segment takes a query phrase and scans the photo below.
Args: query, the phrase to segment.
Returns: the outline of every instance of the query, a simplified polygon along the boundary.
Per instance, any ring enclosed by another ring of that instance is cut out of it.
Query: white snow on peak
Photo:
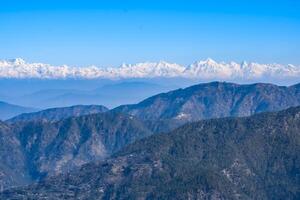
[[[39,63],[29,63],[19,57],[15,59],[7,60],[0,60],[0,78],[29,78],[52,79],[78,78],[85,79],[106,78],[110,79],[131,78],[180,77],[194,79],[217,79],[226,80],[242,78],[243,79],[257,79],[266,77],[269,78],[300,78],[300,66],[275,64],[261,64],[253,62],[245,62],[240,63],[234,62],[218,62],[209,58],[203,61],[198,61],[186,67],[179,64],[166,62],[167,61],[153,62],[146,62],[134,64],[123,64],[119,67],[114,67],[106,68],[94,66],[80,67],[73,67],[65,65],[59,66],[54,66],[49,64]]]
[[[24,60],[21,58],[17,58],[9,60],[11,62],[15,64],[16,65],[20,65],[25,64],[25,60]]]
[[[184,67],[177,64],[170,63],[163,61],[157,62],[159,63],[152,62],[138,63],[134,65],[129,64],[129,65],[124,64],[119,68],[115,68],[114,71],[116,72],[115,74],[121,77],[127,78],[134,77],[142,78],[145,77],[175,77],[182,73],[185,69]]]

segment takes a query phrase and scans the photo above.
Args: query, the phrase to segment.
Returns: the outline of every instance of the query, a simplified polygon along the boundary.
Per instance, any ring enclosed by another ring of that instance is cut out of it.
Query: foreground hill
[[[26,170],[26,166],[25,157],[22,151],[21,144],[8,125],[1,121],[0,122],[0,191],[4,188],[9,185],[16,185],[28,183],[29,178],[30,179],[29,175]]]
[[[24,107],[7,103],[2,101],[0,101],[0,120],[5,120],[13,117],[22,113],[31,112],[37,111],[36,110],[36,109]]]
[[[6,175],[8,170],[14,173],[19,171],[29,175],[29,178],[20,176],[18,178],[22,180],[14,179],[9,182],[2,181],[2,187],[5,188],[13,186],[20,185],[41,179],[47,176],[66,172],[91,161],[102,160],[126,145],[144,137],[153,134],[144,125],[143,123],[133,117],[117,113],[107,112],[106,113],[86,115],[86,116],[68,118],[54,123],[42,121],[21,122],[10,125],[3,124],[3,130],[0,134],[0,137],[3,138],[1,148],[1,159],[11,159],[11,161],[7,161],[10,165],[6,168],[0,169],[1,178],[4,180],[10,180],[10,176]],[[8,167],[11,165],[15,166],[12,168]],[[19,151],[16,153],[11,153],[15,151]]]
[[[240,85],[232,83],[220,82],[212,82],[193,86],[183,89],[179,89],[166,93],[162,93],[147,99],[137,104],[120,106],[114,110],[121,112],[128,113],[137,117],[143,120],[157,120],[174,119],[184,121],[196,121],[201,119],[205,119],[232,116],[249,116],[253,114],[268,111],[276,111],[288,108],[288,107],[300,105],[300,84],[288,87],[278,86],[270,84],[265,84],[261,83],[248,85]]]
[[[108,108],[105,107],[100,105],[78,105],[69,107],[54,108],[48,109],[37,112],[31,113],[27,113],[21,114],[12,118],[8,120],[8,122],[13,123],[23,121],[21,122],[32,121],[38,121],[38,120],[54,122],[54,121],[58,121],[62,119],[66,119],[66,118],[79,116],[91,114],[100,113],[108,111]]]
[[[226,118],[207,120],[188,124],[168,134],[158,134],[139,141],[127,147],[106,161],[87,164],[79,170],[60,176],[54,176],[43,182],[27,187],[14,189],[3,192],[0,197],[4,199],[117,199],[299,199],[300,195],[300,107],[273,113],[266,113],[244,118]]]

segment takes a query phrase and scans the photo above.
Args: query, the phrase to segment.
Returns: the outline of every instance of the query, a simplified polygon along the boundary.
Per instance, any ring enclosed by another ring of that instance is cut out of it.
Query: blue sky
[[[94,64],[102,66],[117,66],[124,62],[130,63],[165,60],[182,64],[189,64],[197,60],[210,57],[219,61],[246,61],[289,63],[300,65],[300,0],[283,0],[279,1],[259,0],[246,1],[236,0],[219,1],[215,0],[205,1],[196,1],[186,0],[182,1],[154,0],[148,1],[138,0],[120,1],[62,0],[42,1],[22,0],[18,1],[12,0],[0,0],[0,59],[20,57],[31,62],[42,62],[60,65],[65,64],[80,66]]]

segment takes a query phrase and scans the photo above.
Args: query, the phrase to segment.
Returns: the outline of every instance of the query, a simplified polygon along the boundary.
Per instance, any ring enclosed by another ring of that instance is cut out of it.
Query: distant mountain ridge
[[[5,100],[9,102],[14,102],[17,104],[37,107],[44,109],[58,107],[64,107],[76,105],[102,105],[111,108],[126,104],[135,103],[140,101],[150,96],[163,92],[169,91],[178,88],[178,86],[169,83],[168,85],[143,81],[132,80],[120,81],[109,81],[112,83],[99,83],[95,80],[86,80],[86,82],[83,80],[78,81],[64,80],[65,82],[61,80],[57,81],[61,83],[61,87],[74,87],[71,89],[48,89],[58,87],[55,80],[27,80],[18,80],[19,82],[23,82],[24,89],[19,89],[18,87],[21,83],[12,86],[14,83],[11,79],[10,82],[6,80],[3,84],[4,84],[14,92],[18,93],[17,89],[27,94],[6,94]],[[37,89],[37,88],[30,89],[30,85],[38,85],[41,84],[41,88]],[[78,85],[84,88],[78,89],[74,89]],[[91,82],[89,86],[84,86],[87,82]],[[65,86],[65,84],[71,84],[74,86]],[[0,93],[6,93],[0,89]],[[3,81],[4,80],[0,80],[0,86]],[[43,85],[44,81],[47,84]],[[8,86],[6,85],[12,83]]]
[[[261,83],[245,85],[241,85],[233,83],[223,82],[213,82],[209,83],[200,84],[185,88],[159,94],[146,99],[138,104],[120,106],[114,109],[116,111],[131,114],[143,120],[170,120],[195,121],[203,119],[215,118],[231,116],[247,116],[261,112],[282,110],[292,106],[296,106],[300,105],[300,84],[287,87]]]
[[[34,108],[30,108],[17,105],[11,104],[1,101],[0,102],[0,120],[5,120],[20,114],[22,113],[31,112],[37,111],[38,110]]]
[[[7,122],[12,123],[18,122],[35,121],[40,121],[38,120],[53,122],[57,121],[71,117],[75,117],[85,115],[99,113],[105,112],[109,110],[109,109],[103,106],[99,105],[76,105],[69,107],[53,108],[40,111],[31,113],[24,113],[7,120]]]
[[[300,106],[283,111],[272,113],[265,113],[243,118],[226,118],[206,120],[188,124],[169,133],[154,135],[136,142],[123,149],[104,162],[96,162],[85,165],[80,169],[64,175],[51,177],[45,181],[26,187],[11,189],[0,193],[0,198],[9,199],[23,198],[36,199],[158,199],[282,199],[299,199],[300,149]]]
[[[112,79],[119,78],[143,78],[166,77],[180,77],[194,79],[210,80],[217,79],[225,80],[242,79],[246,80],[257,79],[263,80],[268,78],[283,79],[289,78],[296,79],[300,77],[300,66],[296,66],[291,64],[286,65],[276,64],[261,64],[253,62],[248,63],[244,62],[240,63],[232,62],[227,63],[223,62],[217,62],[211,59],[195,62],[187,67],[174,63],[169,63],[164,61],[156,62],[148,62],[133,64],[124,64],[119,67],[106,68],[93,66],[85,67],[71,67],[66,65],[60,66],[53,66],[48,64],[38,63],[28,63],[22,59],[18,58],[17,59],[7,60],[0,60],[0,78],[37,78],[46,79],[83,78],[87,79],[102,78]]]

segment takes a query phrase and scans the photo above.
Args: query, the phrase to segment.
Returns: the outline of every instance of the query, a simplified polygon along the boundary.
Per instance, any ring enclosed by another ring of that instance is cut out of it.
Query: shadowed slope
[[[288,107],[300,105],[300,89],[299,85],[288,87],[278,86],[270,84],[265,84],[261,83],[248,85],[240,85],[232,83],[220,82],[212,82],[193,86],[183,89],[176,90],[166,93],[162,93],[147,99],[137,104],[131,105],[126,105],[118,107],[115,110],[133,115],[144,120],[159,120],[172,119],[184,121],[196,121],[201,119],[205,119],[232,116],[248,116],[257,113],[268,111],[276,111],[288,108]]]
[[[58,198],[75,199],[296,199],[300,197],[299,189],[300,181],[299,177],[300,171],[300,106],[279,112],[271,113],[266,113],[244,118],[227,118],[207,120],[185,125],[168,134],[159,134],[141,140],[127,147],[105,162],[93,163],[86,165],[79,170],[62,176],[53,177],[40,183],[27,187],[5,191],[0,197],[10,199],[16,198],[53,199]]]

